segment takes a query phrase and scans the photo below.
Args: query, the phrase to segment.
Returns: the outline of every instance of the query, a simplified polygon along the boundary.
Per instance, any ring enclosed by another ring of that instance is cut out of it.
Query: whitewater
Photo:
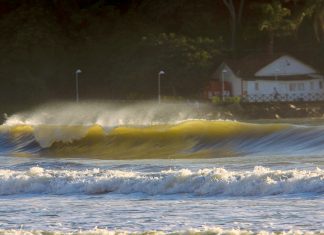
[[[204,104],[188,103],[166,103],[159,105],[154,102],[126,103],[88,101],[78,104],[65,102],[45,104],[34,109],[11,115],[0,127],[0,234],[231,234],[324,234],[324,120],[260,120],[256,121],[222,120],[215,115],[215,107]]]

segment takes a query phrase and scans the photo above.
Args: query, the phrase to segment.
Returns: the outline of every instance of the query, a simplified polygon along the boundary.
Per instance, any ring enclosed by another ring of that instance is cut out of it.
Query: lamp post
[[[79,103],[79,91],[78,82],[79,74],[83,72],[79,69],[78,68],[75,72],[76,86],[76,102]]]
[[[277,68],[275,70],[275,79],[277,82],[278,78],[278,77],[280,70],[281,69]]]
[[[165,73],[162,69],[158,74],[158,102],[160,105],[161,101],[161,84],[160,79],[161,81],[161,75],[164,75]]]
[[[222,102],[224,102],[224,93],[225,87],[224,84],[225,86],[224,81],[224,77],[226,72],[227,74],[227,70],[224,68],[222,71]]]

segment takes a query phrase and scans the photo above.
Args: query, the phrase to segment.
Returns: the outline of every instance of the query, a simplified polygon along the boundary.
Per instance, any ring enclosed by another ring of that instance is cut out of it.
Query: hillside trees
[[[155,97],[157,73],[163,68],[167,73],[162,83],[163,94],[169,95],[196,96],[209,78],[212,70],[225,58],[236,54],[241,56],[256,52],[263,52],[266,44],[271,52],[276,44],[277,50],[284,47],[284,52],[294,52],[300,48],[289,41],[305,43],[306,53],[313,55],[320,47],[320,43],[314,43],[316,38],[320,42],[324,41],[323,16],[323,0],[253,0],[247,1],[239,0],[95,0],[0,0],[0,97],[0,101],[13,97],[16,101],[56,99],[60,98],[69,99],[74,97],[74,72],[76,68],[81,68],[83,72],[80,78],[80,98],[108,98],[125,99],[133,93],[133,97],[146,98]],[[307,28],[306,33],[296,33]]]
[[[64,53],[65,41],[60,28],[50,10],[47,9],[47,5],[44,6],[42,1],[31,6],[27,4],[23,4],[14,9],[3,17],[0,22],[0,44],[4,46],[0,46],[0,61],[1,95],[8,99],[20,101],[22,98],[25,102],[28,101],[37,100],[46,97],[50,91],[49,82],[52,79],[58,79],[52,71],[58,69],[60,62],[60,58]]]

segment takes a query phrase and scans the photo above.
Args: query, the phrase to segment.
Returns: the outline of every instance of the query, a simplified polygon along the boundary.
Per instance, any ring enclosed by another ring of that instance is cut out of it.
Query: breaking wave
[[[241,156],[255,154],[299,154],[310,153],[314,154],[323,152],[324,138],[324,129],[320,127],[310,127],[281,124],[253,124],[230,121],[189,120],[175,124],[164,124],[145,126],[120,126],[109,128],[98,125],[87,126],[19,125],[10,126],[6,125],[0,126],[0,153],[15,154],[44,154],[48,156],[77,157],[91,157],[109,159],[168,158],[195,158]]]
[[[185,194],[196,196],[265,196],[283,194],[296,194],[307,193],[324,194],[324,171],[318,168],[314,170],[273,170],[262,167],[255,167],[253,171],[229,171],[223,168],[205,169],[201,169],[197,171],[192,171],[187,169],[163,171],[155,173],[150,173],[134,172],[115,170],[90,169],[86,170],[52,170],[39,167],[33,167],[28,170],[23,171],[7,170],[0,170],[0,195],[31,194],[103,194],[107,193],[126,194],[141,193],[149,195],[162,195]]]
[[[268,155],[279,154],[316,154],[324,152],[324,126],[308,126],[285,124],[255,124],[232,121],[203,119],[199,112],[207,107],[188,106],[181,104],[165,104],[158,106],[146,103],[121,106],[86,103],[78,105],[72,104],[45,106],[31,112],[17,114],[9,117],[5,124],[0,127],[0,154],[36,154],[49,156],[76,157],[84,157],[110,159],[168,158],[204,158],[241,156],[255,154],[264,154]],[[204,113],[208,113],[205,109]]]

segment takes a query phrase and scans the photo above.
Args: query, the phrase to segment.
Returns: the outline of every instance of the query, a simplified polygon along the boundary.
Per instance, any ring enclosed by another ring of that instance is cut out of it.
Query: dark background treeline
[[[324,57],[324,5],[322,0],[202,0],[0,0],[0,104],[37,103],[53,99],[74,99],[75,86],[74,71],[79,68],[83,71],[80,77],[80,95],[82,99],[143,99],[155,97],[157,92],[157,74],[162,69],[167,71],[162,83],[162,93],[169,96],[198,97],[201,89],[209,78],[211,73],[224,58],[238,58],[246,55],[258,53],[268,54],[283,52],[301,55],[318,62],[320,68]]]

